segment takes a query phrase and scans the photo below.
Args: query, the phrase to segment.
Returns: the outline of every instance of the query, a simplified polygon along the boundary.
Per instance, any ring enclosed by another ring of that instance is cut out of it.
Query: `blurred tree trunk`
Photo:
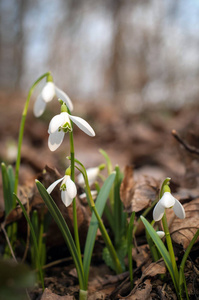
[[[16,14],[16,27],[17,27],[15,39],[14,44],[14,53],[13,57],[15,65],[16,72],[15,75],[14,86],[15,88],[19,88],[23,72],[24,54],[24,29],[23,24],[26,8],[26,4],[27,0],[19,0],[17,1],[18,7]]]
[[[121,11],[124,4],[124,0],[116,0],[118,1],[113,0],[112,2],[111,0],[111,7],[110,7],[112,14],[113,25],[112,46],[112,53],[110,61],[110,66],[109,64],[107,75],[108,73],[108,81],[111,82],[111,89],[113,94],[112,97],[114,101],[116,100],[119,93],[122,89],[120,66],[122,62],[122,38],[123,28],[122,24]]]
[[[1,43],[0,44],[0,73],[1,87],[12,89],[19,88],[20,81],[22,74],[23,70],[24,40],[24,31],[23,24],[25,12],[25,8],[27,0],[15,0],[15,3],[13,5],[13,1],[8,0],[1,3],[0,18],[1,25],[0,36]]]

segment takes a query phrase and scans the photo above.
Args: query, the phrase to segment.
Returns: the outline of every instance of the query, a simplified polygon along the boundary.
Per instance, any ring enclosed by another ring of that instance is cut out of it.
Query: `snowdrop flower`
[[[37,98],[35,102],[33,112],[34,110],[34,114],[36,117],[40,117],[43,113],[46,107],[46,104],[51,101],[52,101],[55,96],[62,99],[63,101],[70,110],[71,112],[73,109],[73,105],[69,97],[51,81],[47,81],[44,87],[41,92]]]
[[[71,179],[69,175],[65,175],[65,176],[57,180],[48,187],[47,192],[50,194],[57,185],[57,184],[61,182],[60,191],[61,189],[61,198],[65,206],[68,207],[72,202],[75,197],[76,197],[77,193],[76,185],[75,184]]]
[[[158,231],[156,232],[160,238],[161,239],[165,236],[165,232],[163,231]]]
[[[71,121],[75,123],[78,127],[88,135],[93,137],[94,135],[95,137],[95,133],[91,126],[83,119],[79,117],[75,116],[73,116],[64,111],[57,115],[52,118],[49,125],[48,131],[49,135],[48,144],[49,148],[51,151],[55,151],[61,144],[63,140],[65,133],[73,131],[72,130],[72,128]]]
[[[183,207],[179,201],[175,198],[172,196],[170,192],[165,192],[162,197],[158,202],[155,207],[153,211],[153,218],[156,222],[157,221],[161,220],[164,214],[164,212],[166,208],[170,208],[172,207],[176,216],[181,219],[184,219],[185,217],[185,212]]]
[[[89,168],[86,170],[88,178],[89,184],[90,187],[96,180],[100,170],[99,167],[95,167],[93,168]],[[84,187],[85,185],[85,183],[84,178],[82,173],[80,173],[77,177],[77,181],[80,186]]]

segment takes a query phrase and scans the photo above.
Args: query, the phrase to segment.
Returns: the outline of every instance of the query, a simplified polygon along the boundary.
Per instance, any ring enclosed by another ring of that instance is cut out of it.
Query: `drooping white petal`
[[[77,189],[75,184],[70,178],[70,176],[67,176],[66,183],[66,189],[68,194],[71,199],[72,197],[72,199],[76,197],[77,193]]]
[[[165,207],[163,206],[162,205],[160,201],[159,200],[155,207],[153,211],[153,218],[155,221],[159,221],[163,216],[164,215]]]
[[[173,207],[173,208],[175,214],[178,218],[183,219],[185,218],[185,212],[184,208],[180,202],[176,199],[175,203]]]
[[[168,208],[173,207],[173,206],[175,203],[176,199],[172,196],[170,192],[165,192],[162,197],[159,201],[164,208]]]
[[[50,102],[52,100],[55,95],[55,86],[53,82],[47,82],[42,90],[41,94],[44,101],[46,102]]]
[[[48,142],[48,146],[51,151],[55,151],[61,144],[63,140],[64,136],[65,135],[63,131],[58,131],[57,129],[57,131],[49,135]]]
[[[62,189],[61,194],[61,198],[65,206],[67,207],[72,203],[73,199],[74,198],[69,197],[67,190],[63,191]]]
[[[58,98],[59,98],[64,102],[65,102],[66,105],[69,109],[71,112],[73,109],[73,105],[71,100],[65,92],[60,89],[56,86],[55,87],[55,92]]]
[[[161,239],[165,236],[165,232],[163,231],[158,231],[156,232]]]
[[[50,194],[59,182],[60,182],[65,178],[63,177],[59,179],[54,182],[47,188],[47,192]]]
[[[34,104],[34,108],[33,109],[34,114],[36,117],[40,117],[43,113],[45,109],[46,105],[46,102],[44,101],[43,100],[41,93],[37,98]]]
[[[95,137],[95,133],[91,126],[83,119],[79,117],[75,116],[73,116],[69,115],[69,118],[83,131],[88,135],[93,137],[94,135]]]
[[[86,170],[88,178],[89,183],[90,187],[96,180],[99,173],[99,168],[97,167],[93,168],[89,168]],[[79,185],[83,187],[84,186],[85,186],[84,178],[81,172],[77,177],[77,181]]]
[[[65,113],[61,113],[57,115],[52,118],[49,124],[48,134],[49,133],[55,133],[53,132],[57,131],[58,128],[64,124],[65,120]]]

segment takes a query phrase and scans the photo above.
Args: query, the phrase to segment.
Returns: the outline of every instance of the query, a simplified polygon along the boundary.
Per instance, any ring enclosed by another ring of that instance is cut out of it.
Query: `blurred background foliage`
[[[199,2],[195,0],[97,0],[58,0],[54,1],[42,0],[0,0],[0,90],[17,90],[26,91],[37,77],[48,70],[52,71],[56,84],[67,92],[71,98],[81,101],[94,101],[118,103],[132,112],[137,112],[147,105],[160,103],[164,102],[177,108],[186,103],[198,100],[199,90],[198,78],[199,72],[199,37],[198,33],[199,21]]]

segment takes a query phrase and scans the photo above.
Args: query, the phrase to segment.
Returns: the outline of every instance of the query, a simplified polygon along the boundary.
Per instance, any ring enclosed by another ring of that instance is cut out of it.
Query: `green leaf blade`
[[[145,227],[152,239],[160,253],[162,257],[163,258],[168,270],[170,274],[176,290],[178,290],[178,282],[176,282],[175,277],[174,271],[172,265],[171,259],[167,250],[161,239],[160,239],[158,235],[154,229],[148,221],[142,216],[140,217],[145,226]]]
[[[7,216],[13,208],[13,196],[12,192],[9,178],[7,170],[5,163],[1,163],[1,169],[2,177],[3,189],[4,201],[5,211],[5,215]]]

